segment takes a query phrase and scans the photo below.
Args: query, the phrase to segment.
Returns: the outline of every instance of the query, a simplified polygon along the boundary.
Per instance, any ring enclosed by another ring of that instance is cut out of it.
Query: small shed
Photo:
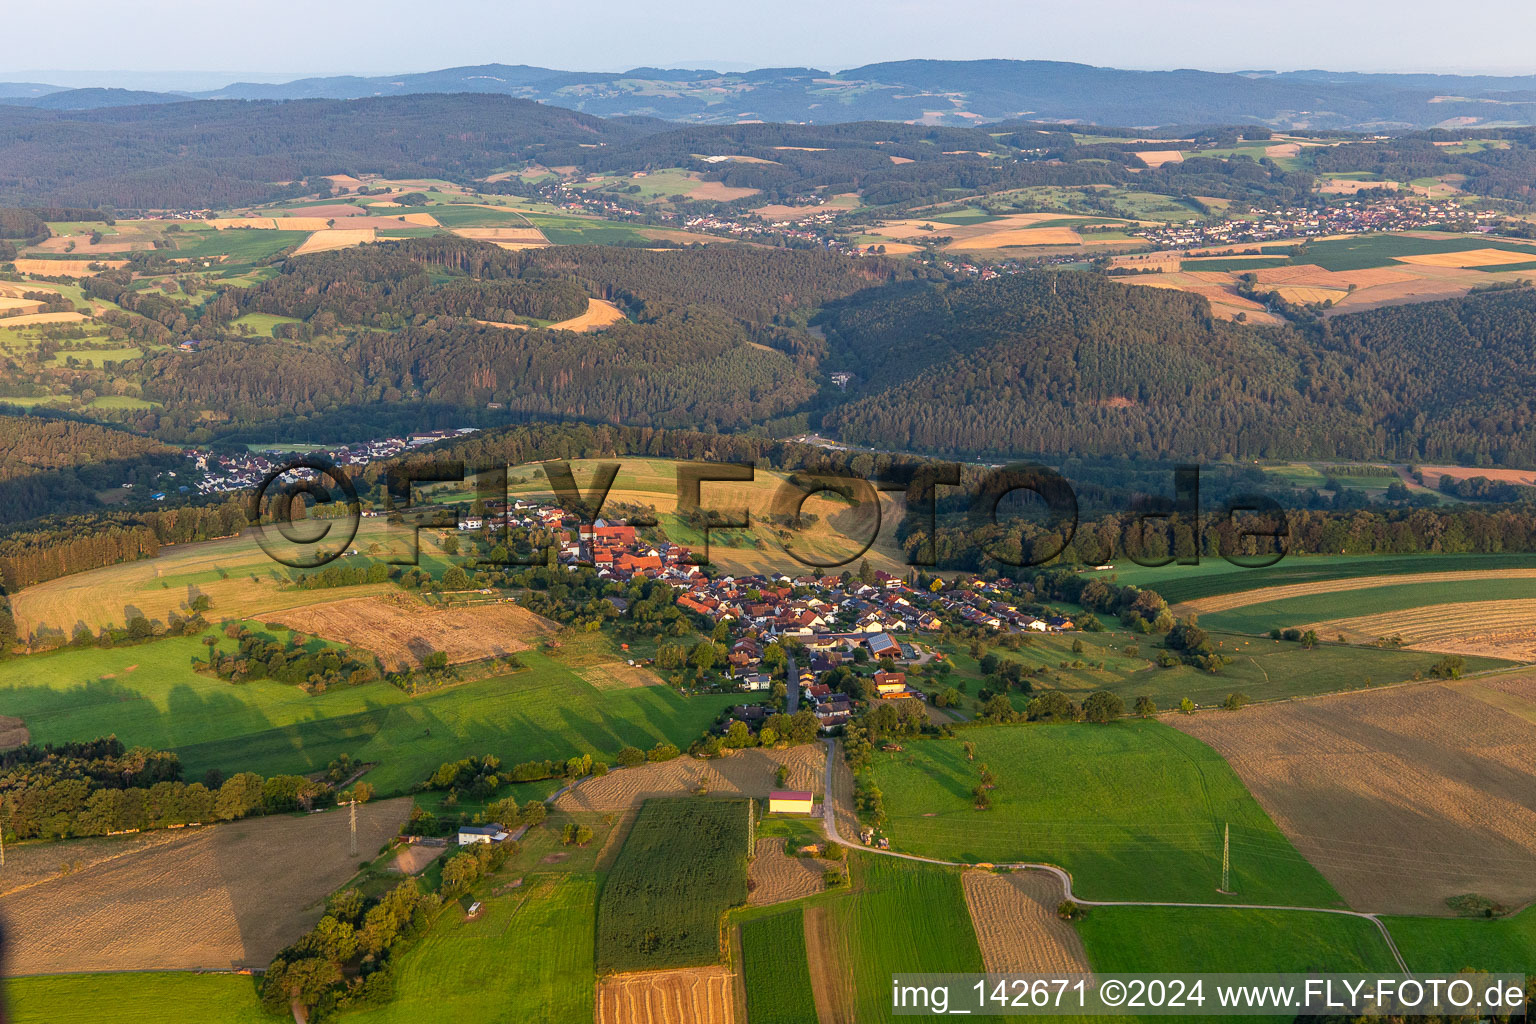
[[[808,814],[813,814],[814,793],[806,791],[774,791],[770,794],[768,809],[769,813]]]

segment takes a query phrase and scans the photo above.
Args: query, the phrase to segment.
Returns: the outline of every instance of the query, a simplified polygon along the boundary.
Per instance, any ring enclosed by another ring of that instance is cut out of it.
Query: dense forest
[[[1536,465],[1536,376],[1528,362],[1529,340],[1536,331],[1536,295],[1524,289],[1388,308],[1333,318],[1314,328],[1254,328],[1214,321],[1204,300],[1164,290],[1129,287],[1090,275],[1041,273],[923,290],[837,306],[824,318],[833,347],[828,366],[849,369],[862,379],[843,405],[827,410],[822,425],[852,442],[948,454],[984,456],[1066,453],[1215,459],[1297,457]]]
[[[0,415],[0,523],[19,522],[47,512],[62,513],[84,510],[98,506],[97,492],[110,488],[120,488],[125,484],[146,485],[164,472],[183,468],[184,461],[176,450],[154,440],[93,423],[31,415]]]
[[[198,102],[59,112],[0,106],[0,203],[97,207],[202,209],[263,201],[315,192],[306,179],[331,174],[374,172],[394,177],[479,177],[509,163],[538,156],[546,147],[625,141],[650,129],[643,122],[606,120],[524,100],[488,95],[435,95],[348,101]]]

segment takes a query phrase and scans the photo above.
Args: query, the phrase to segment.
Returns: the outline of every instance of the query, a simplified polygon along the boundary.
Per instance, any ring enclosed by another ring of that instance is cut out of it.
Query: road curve
[[[1059,866],[1045,863],[1015,862],[995,866],[1018,870],[1037,870],[1052,874],[1061,882],[1065,899],[1084,906],[1109,907],[1114,906],[1173,907],[1216,909],[1242,909],[1323,913],[1360,918],[1372,922],[1381,934],[1403,974],[1411,974],[1402,955],[1384,922],[1375,914],[1344,909],[1279,905],[1108,900],[1090,900],[1074,895],[1071,874]],[[838,754],[838,740],[828,738],[824,741],[827,748],[824,784],[823,817],[824,828],[829,839],[844,846],[871,853],[913,861],[945,866],[970,867],[974,865],[873,848],[841,836],[837,828],[834,793],[835,759]]]

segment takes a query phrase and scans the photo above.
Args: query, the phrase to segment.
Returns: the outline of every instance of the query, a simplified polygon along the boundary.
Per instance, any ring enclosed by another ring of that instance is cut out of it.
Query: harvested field
[[[550,329],[564,330],[578,332],[590,332],[600,330],[609,325],[626,319],[624,313],[616,306],[607,300],[589,299],[587,311],[577,317],[551,325]]]
[[[833,804],[835,825],[839,836],[857,839],[859,826],[858,818],[852,803],[855,781],[839,744],[833,755],[834,761],[832,776],[833,792],[823,798]]]
[[[1319,180],[1318,191],[1325,194],[1332,194],[1351,195],[1361,191],[1373,189],[1387,189],[1396,190],[1402,187],[1397,181],[1377,181],[1361,179],[1337,178],[1323,178]]]
[[[756,208],[752,211],[767,220],[774,221],[790,221],[803,219],[820,213],[827,212],[827,208],[821,205],[789,206],[778,204],[772,204]]]
[[[375,242],[375,232],[373,228],[348,229],[325,229],[315,230],[308,239],[294,251],[294,255],[302,255],[350,247]]]
[[[1431,253],[1394,257],[1399,262],[1438,267],[1466,268],[1536,262],[1536,254],[1492,248],[1482,248],[1465,251],[1446,253]]]
[[[94,268],[118,269],[127,265],[127,261],[119,260],[72,260],[34,259],[18,258],[13,262],[17,272],[23,274],[33,274],[54,277],[87,277],[95,275],[103,271]]]
[[[419,666],[429,653],[443,652],[453,664],[510,654],[530,648],[538,638],[556,631],[558,626],[515,604],[508,602],[445,609],[433,608],[405,595],[393,594],[380,597],[357,598],[285,611],[272,618],[297,630],[371,651],[391,670]]]
[[[629,689],[662,684],[661,678],[643,666],[617,662],[609,662],[573,670],[585,681],[599,690]]]
[[[1297,143],[1280,143],[1266,146],[1265,155],[1271,158],[1284,158],[1295,157],[1300,154],[1301,146]]]
[[[1448,914],[1448,897],[1474,892],[1514,907],[1536,899],[1536,722],[1484,700],[1458,684],[1420,684],[1193,716],[1173,716],[1169,724],[1208,743],[1224,756],[1278,826],[1356,910],[1412,914]],[[1510,676],[1500,698],[1527,704],[1536,718],[1536,677]],[[1270,850],[1234,841],[1233,860],[1265,858]]]
[[[964,239],[958,239],[944,248],[949,250],[962,251],[1002,248],[1012,246],[1048,245],[1077,245],[1083,243],[1083,238],[1075,229],[1064,227],[1003,230]]]
[[[214,230],[241,229],[274,230],[278,227],[276,219],[271,217],[242,217],[238,218],[213,218],[201,222]],[[285,224],[291,228],[295,228],[296,219],[286,219]]]
[[[1310,287],[1281,287],[1274,290],[1286,301],[1296,304],[1303,304],[1319,303],[1327,301],[1338,302],[1349,294],[1346,290],[1340,290]]]
[[[616,769],[604,776],[588,779],[556,800],[555,808],[570,812],[613,812],[633,809],[649,798],[688,796],[704,785],[710,795],[740,795],[763,799],[780,786],[774,781],[779,764],[789,765],[788,788],[819,792],[824,762],[823,748],[813,743],[781,750],[747,749],[706,761],[685,756],[666,761]]]
[[[825,890],[824,876],[828,863],[818,858],[790,856],[785,851],[786,840],[782,838],[764,838],[757,841],[753,860],[749,864],[749,905],[759,906],[776,904],[813,895]]]
[[[0,716],[0,750],[8,750],[23,745],[29,741],[30,735],[24,724],[22,719],[10,716]]]
[[[734,1024],[734,973],[723,965],[672,970],[611,975],[598,980],[596,1020],[599,1024]]]
[[[1415,649],[1456,654],[1494,657],[1520,661],[1536,661],[1536,600],[1507,599],[1430,605],[1410,609],[1303,624],[1300,629],[1315,629],[1319,636],[1331,639],[1339,635],[1354,643],[1368,643],[1382,637],[1401,637],[1405,646]]]
[[[1192,612],[1202,614],[1228,611],[1256,604],[1312,595],[1422,583],[1449,583],[1501,579],[1536,579],[1536,569],[1505,568],[1492,570],[1468,570],[1434,573],[1408,573],[1390,576],[1363,576],[1266,587],[1198,599],[1172,605],[1175,615],[1183,616]]]
[[[538,228],[530,227],[496,227],[482,228],[470,227],[454,229],[453,234],[463,238],[493,241],[499,243],[517,243],[525,245],[547,245],[548,241]]]
[[[293,211],[292,216],[280,214],[281,223],[285,226],[302,217],[328,219],[334,219],[366,216],[367,211],[361,206],[343,203],[308,206]]]
[[[446,845],[430,846],[418,843],[401,846],[387,868],[390,872],[406,875],[416,875],[427,868],[430,864],[447,851]]]
[[[158,829],[121,836],[81,838],[60,842],[29,842],[11,845],[6,852],[6,865],[0,876],[0,896],[71,875],[78,875],[90,868],[127,856],[185,841],[199,834],[198,829]]]
[[[12,972],[19,974],[70,973],[106,971],[265,967],[277,950],[296,938],[322,915],[321,900],[355,873],[357,862],[375,853],[404,823],[411,801],[403,798],[358,807],[359,857],[349,855],[348,815],[339,809],[315,815],[269,817],[181,831],[174,841],[152,846],[5,895],[0,904],[9,926]]]
[[[1489,469],[1469,467],[1427,466],[1419,467],[1423,474],[1425,487],[1436,488],[1441,477],[1448,476],[1457,480],[1463,480],[1475,477],[1483,477],[1491,480],[1536,487],[1536,471],[1513,469]]]
[[[6,296],[8,297],[0,297],[0,317],[5,317],[11,314],[18,315],[25,315],[40,312],[46,304],[36,300]]]
[[[1056,909],[1063,895],[1058,878],[1042,871],[1019,871],[1003,874],[973,870],[964,872],[962,880],[966,901],[988,973],[1034,973],[1089,972],[1089,966],[1081,941],[1074,927],[1057,916]]]
[[[1138,151],[1134,154],[1150,167],[1154,169],[1168,163],[1182,163],[1184,154],[1178,150],[1151,150],[1149,151]]]
[[[277,228],[283,230],[314,231],[324,231],[331,227],[330,222],[333,218],[325,216],[287,216],[273,219],[273,225]]]
[[[20,327],[46,324],[73,323],[86,321],[90,317],[78,312],[56,312],[52,313],[34,313],[0,319],[0,327]]]
[[[856,995],[852,983],[852,975],[843,962],[842,950],[833,923],[829,920],[826,906],[815,906],[804,909],[805,943],[818,1024],[855,1024]]]

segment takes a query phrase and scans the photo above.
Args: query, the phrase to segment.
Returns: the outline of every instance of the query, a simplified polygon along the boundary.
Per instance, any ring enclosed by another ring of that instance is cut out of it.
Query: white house
[[[465,846],[480,843],[490,844],[502,842],[509,838],[509,834],[499,825],[472,826],[466,825],[459,828],[457,836],[458,846]]]

